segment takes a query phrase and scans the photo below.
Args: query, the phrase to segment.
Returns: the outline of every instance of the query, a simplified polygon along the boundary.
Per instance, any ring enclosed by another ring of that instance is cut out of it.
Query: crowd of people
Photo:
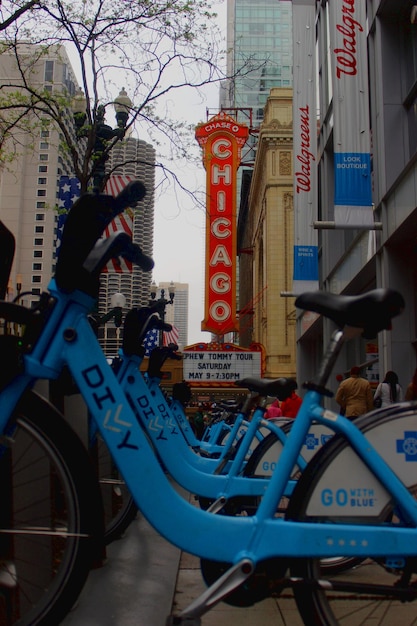
[[[341,375],[336,376],[339,384],[335,397],[341,414],[353,419],[376,408],[385,407],[397,402],[417,400],[417,368],[404,393],[396,372],[390,370],[386,372],[383,380],[379,383],[374,392],[369,381],[361,373],[361,367],[353,366],[350,370],[350,375],[345,378]],[[294,389],[289,397],[282,401],[275,399],[267,408],[264,415],[265,419],[288,418],[295,418],[302,403],[302,399]],[[209,420],[208,415],[198,410],[192,421],[192,426],[198,437],[200,438]]]
[[[361,372],[359,366],[353,366],[350,371],[350,376],[345,379],[339,380],[339,386],[335,397],[336,401],[339,405],[341,414],[345,415],[349,418],[354,418],[363,414],[375,408],[383,408],[397,402],[417,400],[417,369],[415,370],[411,382],[408,384],[404,395],[403,389],[399,381],[399,377],[395,371],[390,370],[386,372],[383,380],[378,384],[374,393],[369,382],[365,377],[361,376]]]
[[[397,402],[417,400],[417,368],[404,393],[397,374],[391,370],[387,371],[383,379],[377,386],[374,392],[369,381],[361,373],[361,368],[357,366],[351,366],[349,377],[344,378],[341,374],[336,377],[339,383],[335,398],[341,414],[353,419],[376,408],[386,407]],[[295,418],[302,402],[301,398],[294,390],[290,397],[281,402],[277,399],[268,406],[265,413],[265,418],[270,419],[284,417]]]

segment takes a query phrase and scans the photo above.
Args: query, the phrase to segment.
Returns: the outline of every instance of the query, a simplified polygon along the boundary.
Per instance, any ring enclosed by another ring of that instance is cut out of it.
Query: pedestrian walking
[[[374,395],[374,406],[379,407],[377,406],[385,407],[396,402],[401,402],[403,399],[403,393],[401,385],[399,383],[398,375],[393,371],[387,371],[383,381],[378,385]]]
[[[278,418],[282,416],[282,411],[280,407],[280,403],[278,399],[276,399],[266,410],[264,414],[264,419],[269,419]]]
[[[302,398],[296,393],[295,389],[297,386],[296,382],[294,381],[295,388],[292,391],[290,396],[281,402],[281,409],[284,417],[295,418],[302,403]]]
[[[373,396],[371,387],[368,380],[360,376],[360,368],[357,366],[353,366],[350,371],[350,376],[341,382],[336,394],[336,402],[340,405],[342,413],[349,418],[354,418],[367,412],[373,409]]]

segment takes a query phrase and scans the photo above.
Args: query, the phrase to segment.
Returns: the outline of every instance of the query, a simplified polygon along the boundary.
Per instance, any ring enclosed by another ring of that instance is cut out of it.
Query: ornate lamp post
[[[149,303],[150,306],[155,307],[162,321],[165,322],[166,308],[168,304],[173,304],[175,296],[175,284],[171,281],[169,285],[168,295],[169,299],[165,298],[165,289],[162,288],[160,291],[160,296],[157,300],[157,284],[153,281],[151,285],[150,293],[151,297]],[[160,331],[159,338],[159,346],[163,346],[163,336],[162,331]]]
[[[114,323],[117,329],[121,327],[122,321],[122,317],[123,309],[126,305],[126,297],[121,293],[114,293],[111,297],[111,308],[104,316],[100,316],[99,320],[100,324],[104,324],[111,319],[114,318]]]
[[[96,191],[101,190],[105,176],[105,164],[109,157],[106,148],[108,142],[116,138],[120,140],[124,137],[126,131],[126,127],[130,111],[133,104],[126,92],[123,87],[118,96],[113,102],[116,115],[117,127],[114,129],[105,122],[105,105],[98,105],[93,120],[93,126],[95,131],[94,144],[92,153],[93,167],[93,186]],[[87,137],[90,129],[86,124],[87,118],[87,100],[82,90],[79,89],[72,102],[72,108],[77,137]]]

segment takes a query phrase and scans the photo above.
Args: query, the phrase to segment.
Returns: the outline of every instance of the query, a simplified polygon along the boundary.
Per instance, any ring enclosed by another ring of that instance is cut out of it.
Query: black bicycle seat
[[[282,377],[277,379],[269,379],[250,377],[235,382],[235,386],[243,387],[260,395],[265,397],[267,396],[276,397],[280,400],[283,400],[289,397],[293,391],[297,388],[297,384],[294,379]]]
[[[335,294],[321,291],[313,292],[307,292],[298,296],[295,302],[296,307],[305,310],[316,312],[334,321],[339,328],[350,326],[363,329],[363,337],[372,338],[383,329],[390,329],[392,318],[398,315],[403,311],[405,303],[401,294],[395,290],[379,288],[357,295]]]

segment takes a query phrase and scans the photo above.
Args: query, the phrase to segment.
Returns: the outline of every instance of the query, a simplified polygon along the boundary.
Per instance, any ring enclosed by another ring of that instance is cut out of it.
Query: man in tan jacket
[[[361,415],[373,409],[373,396],[371,387],[369,381],[359,376],[360,368],[354,365],[350,371],[350,377],[340,383],[335,399],[340,406],[346,417],[353,418]]]

